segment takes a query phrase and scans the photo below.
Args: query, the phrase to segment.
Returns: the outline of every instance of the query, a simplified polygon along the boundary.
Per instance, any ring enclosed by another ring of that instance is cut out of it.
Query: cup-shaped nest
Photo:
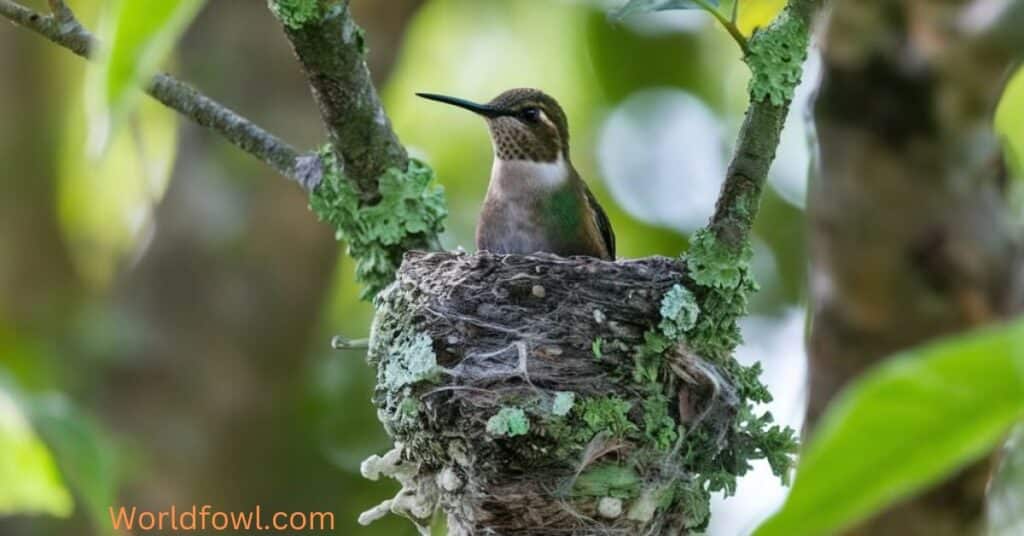
[[[369,355],[379,374],[374,400],[383,424],[396,443],[395,450],[364,463],[364,473],[373,479],[382,473],[400,479],[404,489],[393,499],[364,514],[364,522],[390,511],[406,515],[425,528],[438,507],[446,513],[450,534],[679,534],[706,525],[708,500],[718,474],[742,474],[756,451],[747,432],[743,399],[724,363],[698,355],[688,347],[682,331],[695,325],[701,291],[688,279],[685,260],[656,257],[616,262],[580,257],[437,253],[409,253],[394,284],[378,295]]]

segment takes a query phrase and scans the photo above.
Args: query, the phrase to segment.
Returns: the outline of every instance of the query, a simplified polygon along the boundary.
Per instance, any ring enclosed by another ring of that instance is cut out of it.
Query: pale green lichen
[[[727,358],[742,340],[736,321],[746,313],[748,296],[758,288],[750,273],[750,261],[752,257],[752,249],[746,240],[740,247],[730,247],[720,242],[709,229],[701,229],[694,234],[689,252],[686,257],[691,276],[697,284],[706,290],[700,304],[702,314],[693,328],[687,332],[686,339],[693,348],[708,357]]]
[[[575,393],[571,392],[563,391],[556,394],[552,405],[552,414],[558,416],[566,416],[574,406],[575,400]]]
[[[691,276],[698,287],[693,290],[699,298],[700,313],[696,322],[681,338],[687,346],[716,365],[737,397],[737,415],[726,431],[726,442],[734,447],[719,452],[709,451],[705,445],[716,432],[700,428],[688,431],[686,438],[688,464],[701,469],[694,471],[710,492],[721,491],[728,495],[734,493],[737,479],[750,469],[750,459],[767,459],[774,473],[786,483],[797,445],[794,431],[774,424],[770,413],[756,414],[754,405],[771,401],[770,393],[760,380],[761,365],[744,366],[734,359],[733,352],[742,341],[737,320],[746,313],[748,296],[758,288],[751,274],[750,261],[753,253],[747,240],[737,247],[724,244],[709,229],[702,229],[692,237],[691,248],[686,257]]]
[[[522,409],[516,408],[504,407],[496,414],[489,419],[486,425],[486,429],[488,433],[494,436],[506,436],[511,437],[524,435],[528,433],[530,428],[530,423],[528,417]]]
[[[700,307],[694,294],[682,285],[676,284],[663,296],[659,309],[661,317],[657,327],[644,333],[644,343],[635,348],[634,357],[634,379],[640,384],[657,384],[663,365],[665,352],[683,339],[684,334],[693,328],[700,316]]]
[[[390,434],[416,430],[420,423],[421,404],[414,391],[421,384],[434,383],[440,379],[442,370],[438,365],[431,337],[417,329],[408,317],[399,313],[406,307],[407,297],[397,285],[377,296],[376,303],[378,312],[371,327],[368,360],[378,366],[377,384],[375,398],[378,403],[380,420]]]
[[[390,304],[386,296],[382,296],[377,305],[385,314],[377,316],[371,328],[370,345],[368,357],[372,362],[382,364],[378,380],[378,388],[393,393],[418,382],[434,380],[440,373],[432,340],[427,334],[418,331],[400,315],[389,314]],[[394,293],[401,290],[393,287]]]
[[[418,160],[411,159],[405,172],[392,167],[377,179],[380,200],[371,206],[362,203],[351,182],[342,174],[333,151],[326,145],[319,153],[323,166],[323,180],[310,196],[310,206],[320,219],[329,223],[336,229],[336,237],[346,242],[349,254],[356,262],[356,278],[363,284],[362,299],[370,299],[392,281],[405,251],[422,248],[428,237],[442,233],[447,212],[442,188],[434,183],[434,175],[431,168]]]
[[[752,257],[752,250],[748,242],[739,248],[730,248],[720,244],[713,233],[706,228],[696,231],[691,239],[691,246],[686,257],[690,275],[697,284],[704,287],[732,290],[739,290],[740,285],[749,277],[749,264]]]
[[[603,339],[600,337],[596,337],[592,343],[591,347],[592,353],[597,360],[601,359],[603,355]]]
[[[660,312],[662,318],[659,324],[659,328],[665,336],[674,339],[691,329],[696,323],[700,310],[695,297],[690,291],[681,285],[676,284],[666,293],[662,300]]]
[[[801,77],[803,64],[807,56],[809,34],[807,26],[802,19],[791,15],[788,9],[781,12],[768,27],[756,31],[749,41],[749,53],[745,58],[752,74],[749,86],[752,102],[768,101],[775,106],[781,106],[790,101]]]
[[[283,24],[292,29],[300,29],[306,24],[320,18],[320,0],[268,0],[268,5],[272,12]]]
[[[399,405],[397,414],[397,418],[404,421],[415,419],[418,415],[421,408],[421,402],[416,398],[411,396],[407,396],[402,399]]]
[[[417,382],[429,380],[438,374],[439,370],[430,337],[421,333],[411,333],[406,336],[397,337],[390,348],[393,357],[387,360],[387,364],[383,370],[382,378],[383,386],[388,389],[395,390]]]

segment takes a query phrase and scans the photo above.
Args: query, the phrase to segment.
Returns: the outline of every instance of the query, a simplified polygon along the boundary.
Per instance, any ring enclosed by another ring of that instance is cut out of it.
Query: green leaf
[[[65,116],[65,127],[59,150],[57,196],[60,225],[76,268],[86,284],[100,291],[111,285],[126,256],[138,251],[138,244],[150,231],[156,206],[165,194],[173,168],[177,148],[178,120],[174,112],[152,99],[142,100],[132,119],[108,141],[106,152],[98,159],[85,154],[81,140],[88,136],[88,128],[80,108],[81,101],[76,99],[75,109]]]
[[[141,85],[146,83],[166,58],[185,29],[204,4],[206,0],[114,0],[110,4],[100,28],[100,37],[106,48],[99,57],[100,61],[90,73],[90,82],[87,89],[91,110],[90,146],[99,154],[105,149],[114,131],[137,104]]]
[[[73,509],[72,497],[66,488],[56,464],[49,450],[33,431],[28,421],[19,408],[14,396],[0,382],[0,516],[15,514],[48,514],[60,517],[68,517]]]
[[[828,410],[817,433],[802,458],[793,488],[783,508],[756,531],[757,536],[833,534],[936,482],[962,466],[983,456],[1002,441],[1008,429],[1024,415],[1024,320],[938,341],[890,358],[847,389]]]
[[[706,2],[700,2],[693,0],[630,0],[613,15],[620,18],[640,13],[646,13],[658,11],[695,9],[707,9],[707,5],[716,7],[720,4],[720,0],[706,0]]]
[[[79,411],[62,395],[36,395],[25,399],[26,407],[33,425],[53,451],[63,474],[90,516],[96,534],[109,534],[113,532],[109,522],[108,507],[117,503],[117,461],[119,452],[99,426]]]
[[[1007,84],[996,109],[994,121],[996,131],[1003,140],[1004,149],[1009,167],[1018,178],[1024,178],[1024,129],[1019,128],[1024,122],[1024,68],[1018,68]]]

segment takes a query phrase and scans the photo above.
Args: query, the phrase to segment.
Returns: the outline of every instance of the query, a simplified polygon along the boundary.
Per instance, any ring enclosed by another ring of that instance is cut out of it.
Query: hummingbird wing
[[[601,206],[589,188],[584,183],[584,189],[588,203],[595,216],[595,222],[601,235],[610,260],[615,260],[616,256],[615,247],[615,236],[609,219]]]

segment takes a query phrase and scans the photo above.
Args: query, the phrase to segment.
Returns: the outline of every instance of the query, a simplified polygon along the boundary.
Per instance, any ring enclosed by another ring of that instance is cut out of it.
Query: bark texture
[[[812,299],[814,311],[810,347],[810,398],[807,426],[813,428],[828,402],[851,380],[888,355],[936,337],[998,320],[1021,309],[1020,246],[1006,199],[1006,177],[990,118],[1011,57],[962,33],[959,23],[967,2],[838,1],[834,4],[824,39],[824,76],[814,108],[821,156],[809,197]],[[984,460],[922,495],[903,502],[854,529],[850,534],[941,535],[976,534],[982,528],[984,494],[992,460]]]

